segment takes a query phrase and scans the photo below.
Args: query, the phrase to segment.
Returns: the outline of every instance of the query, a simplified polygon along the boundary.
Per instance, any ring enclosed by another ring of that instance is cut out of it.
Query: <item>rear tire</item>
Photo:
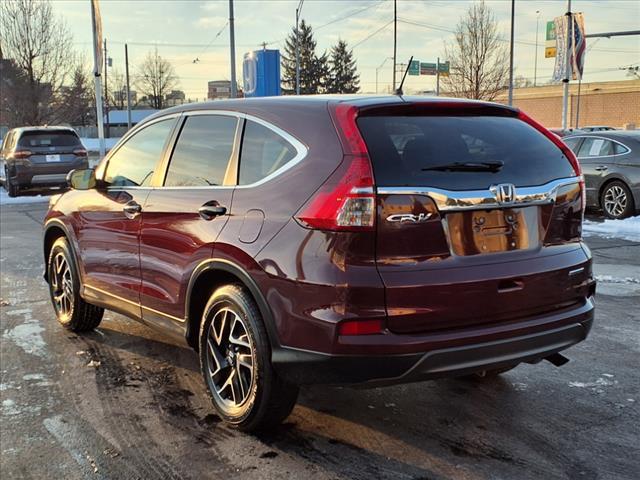
[[[600,204],[606,217],[612,219],[622,219],[633,215],[635,210],[634,205],[634,201],[632,193],[626,184],[620,180],[615,180],[605,186],[600,195]]]
[[[204,310],[199,335],[199,354],[202,374],[214,406],[220,417],[230,425],[243,431],[265,430],[277,426],[289,415],[295,405],[298,393],[298,386],[286,383],[278,377],[271,364],[271,350],[265,327],[258,308],[250,294],[239,285],[226,285],[217,289],[210,298]]]
[[[74,332],[82,332],[91,331],[99,325],[103,317],[104,309],[85,302],[80,295],[80,284],[79,277],[69,243],[65,237],[60,237],[53,243],[47,264],[47,275],[51,300],[59,323],[66,328]]]
[[[13,198],[19,196],[19,187],[11,182],[11,181],[8,175],[5,178],[4,186],[7,191],[9,197]]]

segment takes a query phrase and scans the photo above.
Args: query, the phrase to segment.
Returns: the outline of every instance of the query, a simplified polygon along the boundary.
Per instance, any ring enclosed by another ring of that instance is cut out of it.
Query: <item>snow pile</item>
[[[99,152],[100,143],[98,138],[89,138],[83,137],[85,138],[81,138],[82,143],[88,151],[92,151]],[[106,150],[108,151],[115,146],[115,145],[121,138],[106,138],[105,141]]]
[[[49,202],[49,196],[35,195],[37,196],[20,196],[12,198],[8,196],[6,190],[2,187],[0,187],[0,205],[17,204],[25,204],[34,203]],[[54,194],[60,192],[51,192]]]
[[[640,242],[640,216],[636,216],[620,220],[607,219],[602,222],[597,222],[585,220],[583,224],[583,232],[585,236],[591,236],[595,235],[607,238],[617,238],[632,241]]]

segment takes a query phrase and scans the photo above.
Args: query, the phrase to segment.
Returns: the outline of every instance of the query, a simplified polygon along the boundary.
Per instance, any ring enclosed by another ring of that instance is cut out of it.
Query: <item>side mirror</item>
[[[90,189],[95,188],[96,184],[95,170],[91,168],[89,169],[75,169],[69,172],[67,176],[67,182],[69,186],[73,189],[80,190],[86,190]]]

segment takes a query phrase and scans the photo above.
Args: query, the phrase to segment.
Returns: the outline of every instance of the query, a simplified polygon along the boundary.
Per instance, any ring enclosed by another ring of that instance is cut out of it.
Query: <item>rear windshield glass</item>
[[[543,135],[521,120],[509,117],[481,116],[450,117],[445,116],[366,116],[358,119],[358,124],[367,146],[372,161],[376,183],[380,186],[428,186],[452,190],[486,189],[494,183],[511,183],[517,186],[531,186],[544,184],[552,180],[575,175],[573,169],[561,150]],[[504,164],[501,168],[484,171],[439,171],[431,169],[456,162],[474,164]]]
[[[49,131],[45,132],[23,132],[23,133],[18,143],[20,147],[27,147],[31,148],[57,146],[64,147],[77,146],[81,144],[79,137],[74,132],[66,131]]]

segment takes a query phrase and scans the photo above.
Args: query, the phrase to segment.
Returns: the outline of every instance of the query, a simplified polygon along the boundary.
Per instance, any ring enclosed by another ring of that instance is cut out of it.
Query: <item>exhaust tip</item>
[[[563,355],[559,353],[555,353],[551,355],[544,358],[546,360],[553,364],[554,366],[559,367],[564,365],[570,361],[569,358],[568,358]]]

